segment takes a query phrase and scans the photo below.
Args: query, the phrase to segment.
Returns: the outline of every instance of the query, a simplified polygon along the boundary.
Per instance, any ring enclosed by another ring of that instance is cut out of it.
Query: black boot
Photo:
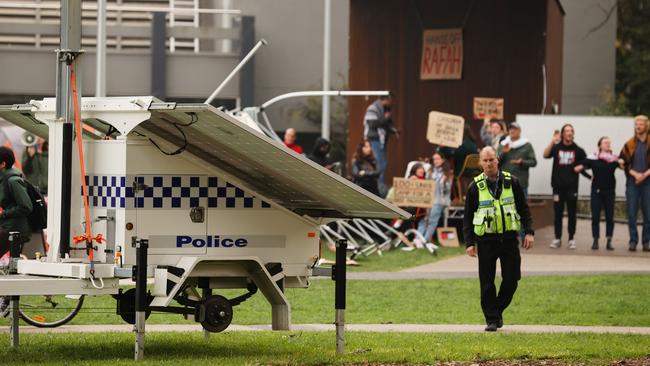
[[[606,249],[610,251],[614,250],[614,247],[612,245],[612,239],[611,237],[607,237],[607,240]]]
[[[598,238],[594,238],[593,241],[593,243],[591,249],[593,250],[597,250],[599,249]]]

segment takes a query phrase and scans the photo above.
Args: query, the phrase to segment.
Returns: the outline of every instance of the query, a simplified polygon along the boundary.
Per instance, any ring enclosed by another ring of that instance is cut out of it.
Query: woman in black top
[[[378,186],[379,171],[377,169],[377,162],[373,153],[372,147],[368,141],[365,140],[358,144],[352,161],[352,171],[354,183],[374,194],[380,197]]]
[[[614,174],[619,165],[618,162],[618,156],[612,153],[611,146],[611,140],[607,137],[601,137],[598,142],[598,152],[589,156],[576,167],[577,172],[584,169],[591,169],[593,173],[591,193],[592,229],[593,242],[592,249],[596,251],[599,247],[599,227],[601,208],[604,208],[606,220],[606,237],[607,239],[606,250],[613,250],[612,240],[614,225],[613,219],[614,213],[615,192],[616,182]]]

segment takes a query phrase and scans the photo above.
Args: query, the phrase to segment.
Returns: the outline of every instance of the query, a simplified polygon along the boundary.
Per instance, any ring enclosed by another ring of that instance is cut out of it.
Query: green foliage
[[[623,94],[626,99],[627,109],[634,114],[647,114],[650,109],[650,72],[648,66],[650,62],[650,21],[650,0],[618,0],[618,23],[616,51],[616,66],[617,70],[616,81],[616,91]]]
[[[456,248],[440,248],[436,256],[432,255],[425,249],[418,249],[408,252],[397,249],[383,252],[381,256],[375,252],[367,257],[362,255],[354,259],[360,264],[357,266],[348,266],[348,270],[352,272],[393,272],[431,263],[454,256],[466,254],[463,246]],[[323,258],[334,261],[335,259],[335,253],[323,245]]]
[[[627,100],[623,93],[615,93],[610,86],[606,86],[600,94],[601,103],[598,107],[592,108],[591,113],[592,115],[603,116],[628,116],[632,113],[628,110]]]

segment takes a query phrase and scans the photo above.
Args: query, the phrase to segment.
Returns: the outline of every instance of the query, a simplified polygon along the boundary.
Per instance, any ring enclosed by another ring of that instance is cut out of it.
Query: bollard
[[[344,354],[345,350],[345,318],[346,296],[346,264],[347,240],[338,240],[336,244],[336,261],[332,273],[333,279],[335,282],[335,308],[336,344],[337,354]]]
[[[144,348],[145,326],[147,305],[147,269],[148,239],[141,239],[136,241],[136,264],[135,273],[136,283],[135,306],[135,322],[134,331],[136,332],[135,353],[134,357],[137,362],[144,359]]]

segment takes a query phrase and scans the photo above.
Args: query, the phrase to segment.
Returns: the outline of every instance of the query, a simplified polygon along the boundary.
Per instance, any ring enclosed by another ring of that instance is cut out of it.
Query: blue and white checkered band
[[[200,206],[209,208],[224,209],[250,209],[271,208],[270,204],[245,192],[241,189],[218,177],[197,176],[185,175],[180,176],[162,175],[122,176],[99,176],[86,176],[86,182],[88,186],[89,205],[93,207],[105,208],[184,209]],[[137,185],[138,191],[133,190]]]

